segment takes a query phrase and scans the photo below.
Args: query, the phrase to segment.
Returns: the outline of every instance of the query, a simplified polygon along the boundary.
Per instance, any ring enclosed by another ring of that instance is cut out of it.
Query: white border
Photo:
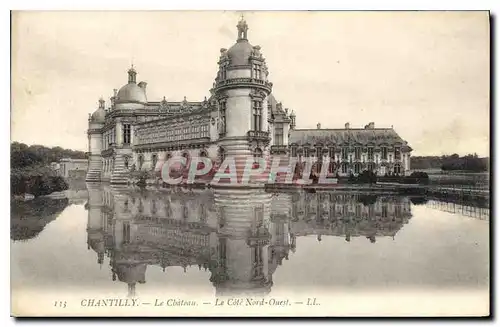
[[[204,1],[186,0],[175,3],[168,1],[163,2],[147,0],[124,0],[105,3],[101,0],[73,1],[49,0],[43,1],[19,1],[7,0],[1,2],[2,9],[0,19],[2,26],[0,34],[3,47],[2,58],[1,95],[4,105],[0,113],[0,121],[3,125],[1,131],[6,134],[1,144],[2,148],[0,153],[5,154],[4,159],[0,161],[1,169],[6,175],[6,182],[2,183],[2,207],[5,225],[2,230],[4,245],[1,262],[5,263],[10,262],[10,218],[9,197],[10,161],[6,158],[10,152],[10,15],[9,10],[173,10],[491,10],[492,14],[499,14],[499,0],[442,1],[431,0],[383,1],[357,1],[353,0],[330,3],[315,0],[301,1],[288,0],[272,3],[268,0],[237,1]],[[2,279],[4,288],[1,293],[2,320],[1,326],[14,326],[15,322],[10,316],[10,273],[6,266],[2,271]],[[87,323],[97,326],[104,325],[104,321],[73,321],[77,324]],[[181,323],[192,323],[195,321],[169,321],[156,323],[174,325]],[[439,324],[439,321],[421,321],[427,325]],[[495,118],[495,126],[500,126],[498,114]],[[480,321],[466,322],[472,325],[485,323]],[[497,235],[499,223],[495,222],[495,235]],[[39,324],[53,325],[53,321],[47,321]],[[267,322],[259,321],[258,324],[270,324],[278,321]],[[498,152],[499,143],[496,143],[494,152]],[[493,91],[498,95],[498,83]],[[497,45],[498,43],[498,32],[494,36]],[[492,169],[497,172],[497,163],[495,163]],[[209,323],[221,324],[218,320]],[[336,325],[345,321],[334,321]],[[495,220],[495,212],[493,211],[492,220]],[[36,322],[31,321],[23,323],[31,324]],[[113,323],[123,324],[122,320]],[[491,202],[496,202],[497,195]],[[494,311],[498,314],[497,305]],[[70,324],[67,320],[62,324]],[[492,129],[492,136],[496,135]],[[456,323],[454,320],[448,323]],[[498,73],[496,68],[494,73]]]

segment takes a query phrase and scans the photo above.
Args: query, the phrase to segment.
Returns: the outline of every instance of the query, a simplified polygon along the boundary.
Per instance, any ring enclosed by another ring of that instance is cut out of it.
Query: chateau
[[[362,128],[352,128],[347,122],[342,129],[322,129],[319,123],[316,129],[296,129],[296,114],[281,105],[272,94],[273,85],[268,79],[269,71],[260,46],[252,46],[248,40],[248,26],[243,17],[237,25],[237,42],[228,49],[220,48],[219,69],[209,95],[199,102],[188,101],[174,102],[164,98],[160,101],[147,101],[147,82],[137,82],[137,72],[133,66],[128,71],[128,82],[112,95],[109,108],[101,97],[96,111],[89,116],[88,138],[89,142],[89,166],[86,181],[108,181],[112,184],[127,184],[132,170],[152,171],[161,169],[161,163],[174,156],[195,157],[209,157],[214,162],[222,162],[226,156],[242,158],[261,157],[267,160],[273,155],[285,159],[292,156],[302,161],[308,158],[330,158],[328,173],[332,175],[346,176],[368,170],[381,174],[404,174],[409,171],[411,147],[391,128],[376,128],[372,121]],[[239,160],[236,165],[238,171],[243,169],[245,160]]]
[[[146,281],[146,270],[161,267],[166,275],[168,267],[182,267],[185,271],[193,269],[206,271],[217,296],[265,295],[270,293],[273,285],[273,275],[286,260],[294,260],[300,237],[312,236],[319,242],[324,238],[342,238],[346,243],[358,238],[367,243],[376,243],[379,239],[394,240],[397,234],[412,218],[410,198],[383,195],[377,196],[338,192],[321,192],[314,193],[298,192],[274,194],[258,189],[219,189],[207,190],[195,189],[187,193],[177,192],[171,188],[166,188],[161,191],[139,191],[130,187],[88,183],[89,199],[88,206],[87,239],[88,249],[96,253],[96,262],[110,271],[110,279],[123,284],[124,293],[127,288],[132,297]]]

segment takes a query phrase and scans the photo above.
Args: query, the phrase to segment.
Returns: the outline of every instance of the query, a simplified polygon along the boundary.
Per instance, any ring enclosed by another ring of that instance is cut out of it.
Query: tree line
[[[51,148],[40,145],[35,145],[29,146],[25,144],[14,141],[11,145],[11,195],[19,195],[27,193],[37,196],[50,194],[50,193],[62,191],[68,189],[68,185],[63,177],[59,176],[49,166],[51,162],[57,162],[63,158],[82,159],[86,158],[85,152],[66,149],[59,147],[53,147]]]
[[[447,171],[455,171],[457,170],[475,172],[482,172],[489,171],[489,158],[482,158],[475,154],[470,154],[461,157],[457,154],[451,154],[453,155],[433,156],[411,156],[411,170],[436,169],[441,169]]]
[[[63,158],[82,159],[86,159],[87,157],[86,152],[67,149],[64,149],[58,146],[52,148],[40,145],[33,145],[29,146],[23,143],[13,142],[11,145],[11,168],[27,167],[37,165],[48,165],[52,162],[57,162]]]

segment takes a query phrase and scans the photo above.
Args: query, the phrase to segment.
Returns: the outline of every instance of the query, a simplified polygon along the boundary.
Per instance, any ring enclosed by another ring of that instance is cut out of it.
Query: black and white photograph
[[[488,11],[101,11],[13,11],[11,15],[10,199],[10,270],[11,316],[18,317],[489,317],[491,313],[490,164],[490,39],[492,19]]]

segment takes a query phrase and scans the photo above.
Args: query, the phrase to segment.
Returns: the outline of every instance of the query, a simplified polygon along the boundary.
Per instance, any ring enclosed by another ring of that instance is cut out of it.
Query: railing
[[[272,145],[271,148],[271,153],[287,153],[288,151],[288,146],[286,145]]]
[[[273,84],[264,80],[252,78],[236,78],[232,79],[229,79],[218,81],[215,86],[217,88],[225,87],[235,85],[246,85],[250,84],[255,85],[260,85],[267,89],[271,91]]]
[[[269,132],[263,131],[248,131],[247,136],[251,138],[266,139],[270,138],[269,137]]]

